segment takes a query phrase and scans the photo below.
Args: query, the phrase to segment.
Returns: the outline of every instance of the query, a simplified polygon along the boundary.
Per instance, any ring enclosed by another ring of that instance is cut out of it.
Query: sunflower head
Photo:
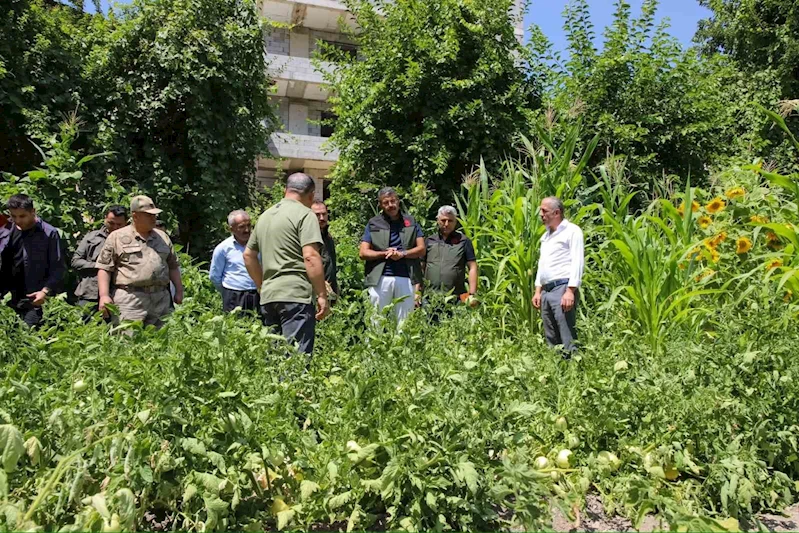
[[[709,202],[706,206],[707,213],[713,214],[717,213],[725,209],[726,205],[725,201],[721,197],[716,197]]]
[[[748,253],[751,249],[753,244],[751,240],[746,237],[741,236],[736,241],[736,253],[740,255],[740,254],[744,254]]]
[[[768,223],[768,218],[764,216],[758,215],[753,215],[751,216],[750,217],[750,222],[755,223],[764,224]]]
[[[706,246],[710,249],[715,250],[727,237],[727,232],[723,231],[711,238],[706,242]]]
[[[707,229],[710,225],[712,223],[712,219],[708,216],[705,215],[701,216],[697,219],[697,224],[703,229]]]
[[[694,278],[696,282],[700,282],[709,277],[713,275],[716,272],[712,269],[708,269],[710,268],[704,270]]]
[[[781,259],[774,259],[772,260],[766,264],[766,269],[769,270],[780,267],[784,264],[783,263]]]
[[[736,198],[740,198],[745,196],[745,190],[741,187],[735,187],[725,192],[726,197],[731,200],[735,200]]]

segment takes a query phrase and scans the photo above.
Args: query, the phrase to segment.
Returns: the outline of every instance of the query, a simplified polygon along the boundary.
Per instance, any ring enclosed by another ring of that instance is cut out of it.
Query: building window
[[[321,137],[326,138],[331,137],[335,129],[335,120],[338,118],[335,114],[329,111],[321,111]]]
[[[323,200],[327,200],[330,196],[330,180],[326,179],[323,179]]]
[[[332,47],[342,52],[347,55],[351,59],[357,59],[357,46],[353,44],[338,42],[334,41],[322,40],[321,42],[327,46]],[[331,58],[326,58],[327,59],[333,59]]]

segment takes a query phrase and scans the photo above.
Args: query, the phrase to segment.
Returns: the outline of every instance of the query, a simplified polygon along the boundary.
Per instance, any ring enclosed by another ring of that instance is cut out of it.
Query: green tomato
[[[571,464],[571,458],[572,452],[568,449],[562,449],[557,455],[555,462],[558,467],[563,469],[570,468]]]
[[[565,417],[562,416],[557,418],[555,422],[555,426],[559,431],[563,432],[567,430],[568,426],[567,422]]]
[[[550,465],[550,463],[547,457],[543,456],[538,456],[535,460],[534,464],[535,468],[540,470],[548,468]]]
[[[87,389],[89,385],[82,379],[78,379],[78,380],[74,382],[72,387],[74,391],[79,393],[83,392]]]

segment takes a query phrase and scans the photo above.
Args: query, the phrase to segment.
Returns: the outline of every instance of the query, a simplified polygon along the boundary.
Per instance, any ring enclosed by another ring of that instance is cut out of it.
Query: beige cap
[[[152,199],[148,197],[143,195],[139,195],[132,198],[131,203],[131,209],[130,207],[132,213],[139,212],[143,212],[155,215],[160,214],[162,210],[156,208]]]

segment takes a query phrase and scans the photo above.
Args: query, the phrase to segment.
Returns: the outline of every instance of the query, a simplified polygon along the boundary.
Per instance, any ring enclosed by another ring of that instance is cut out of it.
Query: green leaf
[[[15,471],[19,460],[26,451],[21,432],[15,426],[8,424],[2,424],[0,428],[0,460],[5,471],[10,473]]]
[[[301,501],[307,501],[311,496],[311,495],[320,489],[320,486],[316,483],[312,481],[308,480],[303,480],[300,485]]]
[[[473,463],[469,461],[462,461],[456,465],[456,477],[460,482],[464,482],[472,493],[475,494],[478,489],[478,483],[479,477]]]

